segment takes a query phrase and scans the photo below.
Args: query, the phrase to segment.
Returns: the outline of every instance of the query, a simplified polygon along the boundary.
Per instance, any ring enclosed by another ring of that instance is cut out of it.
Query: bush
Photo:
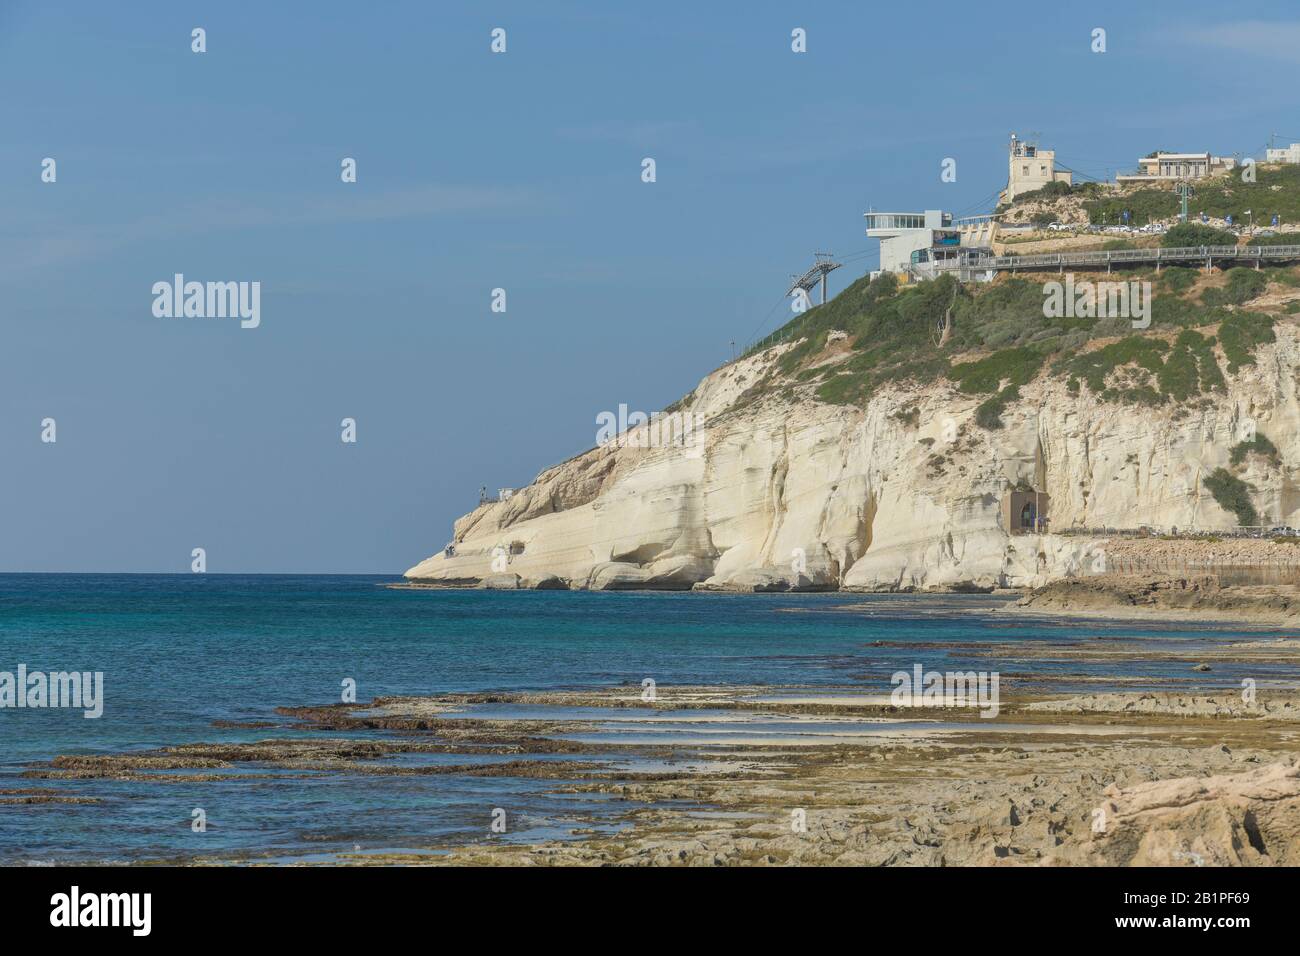
[[[1105,390],[1105,380],[1116,368],[1133,363],[1157,375],[1163,367],[1163,354],[1170,346],[1162,340],[1135,336],[1131,336],[1100,349],[1077,356],[1067,363],[1064,370],[1087,383],[1092,392],[1101,393]]]
[[[1010,385],[991,398],[982,403],[976,410],[975,420],[977,425],[988,430],[997,430],[1003,427],[1001,416],[1007,405],[1019,399],[1020,395],[1018,387],[1014,385]]]
[[[1245,526],[1256,525],[1259,518],[1250,497],[1252,487],[1223,468],[1218,468],[1209,476],[1202,479],[1202,484],[1223,509],[1236,515],[1239,525]]]
[[[1171,351],[1157,374],[1157,380],[1162,394],[1181,402],[1199,393],[1199,382],[1195,358],[1187,346],[1176,346]]]
[[[1205,289],[1201,297],[1202,303],[1210,307],[1244,304],[1262,293],[1267,285],[1267,277],[1263,272],[1243,267],[1233,267],[1228,272],[1228,284],[1222,288]]]
[[[1233,233],[1200,223],[1181,223],[1168,230],[1163,236],[1161,246],[1168,248],[1199,246],[1231,246],[1236,244],[1236,237]]]
[[[960,391],[969,394],[996,392],[1001,388],[1001,384],[1005,379],[1013,386],[1025,384],[1032,380],[1043,363],[1043,355],[1034,350],[1024,347],[1000,351],[975,362],[957,364],[949,370],[948,377],[957,382]]]
[[[1263,433],[1257,432],[1251,440],[1240,442],[1231,449],[1230,456],[1230,461],[1233,466],[1239,466],[1249,454],[1257,454],[1263,456],[1276,466],[1280,465],[1280,456],[1277,448]]]
[[[914,428],[919,424],[920,410],[919,406],[913,406],[905,410],[901,409],[894,413],[891,417],[898,421],[905,426]]]
[[[819,400],[831,404],[861,404],[869,395],[869,381],[845,374],[840,374],[832,377],[821,383],[816,390],[816,395]]]
[[[1015,204],[1032,201],[1052,200],[1070,194],[1074,191],[1070,184],[1059,181],[1053,181],[1038,189],[1029,192],[1023,193],[1016,197]]]
[[[1186,330],[1179,335],[1175,343],[1175,348],[1186,348],[1197,360],[1200,391],[1223,391],[1226,387],[1224,378],[1213,350],[1216,341],[1214,337],[1206,337],[1192,330]]]
[[[1066,330],[1067,323],[1054,319],[1050,326],[1045,326],[1043,312],[1044,292],[1042,283],[1019,278],[1010,278],[980,291],[976,296],[959,296],[954,306],[954,331],[950,345],[956,351],[975,348],[997,349],[1025,345],[1046,328],[1056,328],[1058,332]]]
[[[1219,338],[1228,362],[1228,371],[1234,373],[1243,366],[1254,364],[1254,349],[1258,344],[1275,342],[1272,318],[1266,315],[1239,311],[1231,314],[1221,322],[1219,333]]]
[[[1172,266],[1165,269],[1162,273],[1162,281],[1169,290],[1180,295],[1193,285],[1196,279],[1196,270],[1186,267]]]

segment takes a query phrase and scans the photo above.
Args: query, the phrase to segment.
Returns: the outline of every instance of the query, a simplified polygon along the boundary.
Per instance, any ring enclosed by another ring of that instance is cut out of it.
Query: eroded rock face
[[[455,556],[439,553],[405,572],[412,579],[445,584],[474,584],[494,574],[493,555],[506,554],[507,570],[528,586],[555,578],[576,589],[605,587],[863,590],[1034,587],[1096,567],[1105,536],[1007,534],[1002,525],[1001,498],[1014,487],[1033,488],[1050,494],[1053,529],[1158,526],[1223,530],[1237,523],[1202,487],[1202,477],[1227,464],[1230,449],[1255,429],[1274,441],[1283,463],[1300,461],[1300,414],[1294,370],[1300,361],[1295,325],[1277,323],[1277,342],[1258,349],[1257,363],[1229,376],[1226,393],[1185,405],[1137,409],[1069,393],[1063,380],[1045,377],[1021,389],[1022,399],[1004,413],[1002,430],[982,430],[972,419],[983,396],[962,395],[944,381],[877,392],[863,408],[818,403],[809,384],[746,393],[771,372],[785,345],[733,363],[707,376],[680,408],[705,423],[700,441],[662,447],[637,447],[645,428],[628,432],[626,444],[602,446],[548,469],[506,501],[481,506],[454,523]],[[1281,523],[1300,525],[1300,489],[1288,470],[1251,455],[1240,475],[1255,487],[1255,506]]]
[[[1294,759],[1239,774],[1155,781],[1126,788],[1108,787],[1102,805],[1094,812],[1098,829],[1083,847],[1064,847],[1057,862],[1146,866],[1193,865],[1296,865],[1300,860],[1300,768]]]

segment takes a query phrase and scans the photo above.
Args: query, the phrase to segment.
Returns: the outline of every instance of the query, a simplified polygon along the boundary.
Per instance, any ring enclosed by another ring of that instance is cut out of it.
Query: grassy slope
[[[1145,273],[1110,277],[1153,281],[1152,328],[1134,332],[1128,319],[1044,318],[1043,279],[1006,277],[987,287],[960,286],[949,277],[900,290],[892,276],[859,280],[834,299],[797,317],[758,346],[795,341],[757,391],[811,384],[818,399],[829,403],[862,405],[881,386],[897,382],[927,383],[947,376],[963,393],[989,396],[978,422],[986,428],[998,428],[1001,408],[1018,397],[1018,389],[1042,373],[1064,378],[1073,392],[1086,387],[1106,401],[1155,405],[1186,401],[1224,389],[1225,375],[1253,362],[1257,345],[1273,340],[1273,315],[1249,307],[1268,287],[1300,286],[1300,269],[1233,269],[1208,284],[1190,269],[1169,268],[1158,277]],[[936,329],[944,314],[951,314],[954,330],[946,346],[938,347]],[[847,355],[834,362],[843,345],[828,348],[828,335],[837,330],[847,333]]]

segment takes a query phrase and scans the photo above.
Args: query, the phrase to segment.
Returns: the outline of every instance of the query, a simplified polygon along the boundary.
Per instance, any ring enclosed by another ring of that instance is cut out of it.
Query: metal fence
[[[1256,263],[1300,260],[1300,245],[1235,246],[1213,246],[1135,249],[1081,252],[1065,252],[1015,256],[994,256],[972,261],[968,267],[978,270],[1013,271],[1021,269],[1110,266],[1116,264],[1150,263],[1156,264],[1193,262],[1197,263],[1229,260]]]
[[[1092,537],[1117,537],[1186,540],[1192,541],[1210,538],[1256,539],[1293,536],[1297,533],[1295,529],[1282,526],[1261,525],[1257,526],[1238,526],[1227,529],[1188,529],[1176,530],[1145,527],[1129,528],[1104,527],[1072,527],[1052,530],[1054,534]]]

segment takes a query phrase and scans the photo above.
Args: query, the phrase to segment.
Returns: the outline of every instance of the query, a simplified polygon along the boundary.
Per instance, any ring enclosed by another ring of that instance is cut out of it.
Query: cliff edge
[[[944,279],[900,290],[890,276],[857,282],[833,301],[800,316],[749,354],[709,375],[670,411],[696,424],[686,435],[645,423],[544,472],[506,500],[484,503],[455,522],[452,545],[405,572],[411,581],[449,586],[773,590],[983,589],[1036,586],[1106,568],[1106,528],[1233,529],[1248,512],[1279,524],[1300,524],[1300,404],[1296,399],[1300,336],[1288,311],[1300,297],[1300,280],[1293,271],[1272,270],[1256,280],[1170,268],[1151,278],[1159,291],[1151,328],[1134,332],[1127,320],[1066,321],[1043,318],[1043,282],[1012,278],[975,290]],[[1017,528],[1003,503],[1013,491],[1041,496],[1047,527]],[[939,344],[936,322],[951,332]]]

